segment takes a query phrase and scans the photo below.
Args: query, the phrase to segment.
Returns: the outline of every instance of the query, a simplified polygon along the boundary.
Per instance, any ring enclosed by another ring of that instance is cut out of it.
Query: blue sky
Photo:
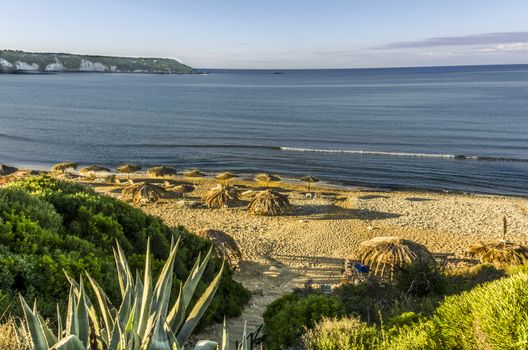
[[[223,0],[199,0],[189,1],[167,0],[93,0],[89,1],[29,0],[20,1],[0,0],[0,47],[33,51],[54,51],[106,55],[167,57],[176,58],[194,67],[207,68],[346,68],[475,64],[528,63],[528,0],[522,0],[303,0]]]

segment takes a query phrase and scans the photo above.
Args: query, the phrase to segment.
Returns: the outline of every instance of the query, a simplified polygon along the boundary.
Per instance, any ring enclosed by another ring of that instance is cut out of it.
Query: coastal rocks
[[[15,62],[15,67],[17,71],[38,71],[39,67],[39,65],[35,63],[29,64],[25,62],[24,62],[19,61]]]
[[[5,176],[10,175],[18,171],[18,169],[14,167],[9,166],[4,164],[0,164],[0,176]]]
[[[11,69],[15,66],[12,63],[2,58],[0,58],[0,68],[5,69]]]

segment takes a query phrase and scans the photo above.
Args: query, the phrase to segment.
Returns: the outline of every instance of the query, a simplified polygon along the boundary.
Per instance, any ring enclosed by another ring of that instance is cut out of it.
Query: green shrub
[[[405,268],[400,268],[396,270],[395,277],[395,285],[398,290],[407,295],[422,296],[432,293],[440,294],[444,292],[445,284],[442,272],[438,265],[433,262],[425,262],[417,261],[416,263],[405,266]]]
[[[86,270],[103,285],[108,286],[107,294],[115,304],[119,299],[119,290],[114,282],[116,274],[112,249],[118,239],[128,257],[132,271],[142,271],[144,262],[144,252],[148,236],[150,237],[153,256],[153,273],[159,273],[170,247],[170,238],[173,234],[180,239],[180,247],[174,269],[176,280],[173,287],[173,295],[177,294],[178,283],[185,279],[198,255],[206,253],[211,244],[183,229],[172,229],[163,224],[160,219],[145,214],[140,210],[118,200],[98,194],[85,186],[56,180],[48,176],[42,175],[18,181],[5,188],[0,188],[0,291],[12,299],[20,292],[29,300],[38,299],[41,313],[48,317],[54,317],[56,305],[66,299],[69,285],[64,276],[63,269],[73,276],[78,276]],[[250,297],[249,292],[231,278],[232,271],[226,268],[215,298],[202,319],[203,323],[222,320],[224,316],[238,316]],[[217,258],[211,260],[197,288],[197,294],[203,293],[208,283],[220,269],[221,261]]]
[[[380,340],[376,328],[367,325],[356,318],[329,319],[325,318],[303,336],[303,343],[306,348],[312,350],[337,350],[358,349],[356,350],[373,349],[380,344]]]
[[[340,315],[344,312],[339,302],[336,297],[317,294],[311,294],[306,297],[302,297],[295,294],[290,294],[273,301],[264,314],[264,332],[267,346],[269,350],[281,349],[294,346],[298,344],[301,336],[305,330],[311,328],[324,317],[335,317]]]

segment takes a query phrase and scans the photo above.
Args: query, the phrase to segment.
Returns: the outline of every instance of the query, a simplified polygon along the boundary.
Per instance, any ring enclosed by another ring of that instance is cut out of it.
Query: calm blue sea
[[[310,174],[330,182],[388,188],[410,188],[519,195],[528,195],[528,66],[498,66],[345,70],[251,71],[213,71],[206,75],[64,74],[34,75],[0,75],[0,163],[19,165],[46,166],[59,161],[71,160],[86,164],[95,163],[112,167],[124,162],[136,162],[145,167],[161,164],[173,165],[179,169],[198,167],[205,171],[229,170],[244,174],[266,171],[293,177]]]

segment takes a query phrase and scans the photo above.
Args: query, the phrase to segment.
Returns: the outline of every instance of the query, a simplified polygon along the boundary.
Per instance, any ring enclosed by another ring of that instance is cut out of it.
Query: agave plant
[[[173,269],[179,240],[171,245],[171,252],[154,286],[151,270],[150,239],[147,245],[145,268],[143,280],[137,275],[134,279],[121,248],[117,242],[114,252],[118,279],[122,300],[119,308],[114,307],[99,284],[87,274],[88,279],[98,303],[94,304],[86,294],[82,276],[78,282],[66,274],[70,287],[66,320],[64,325],[59,309],[57,312],[58,325],[56,334],[52,331],[38,311],[36,305],[31,309],[21,295],[20,298],[28,329],[31,335],[35,350],[176,350],[183,349],[184,344],[211,302],[220,282],[224,265],[188,314],[187,311],[192,297],[205,269],[211,254],[211,249],[202,261],[198,257],[185,283],[181,285],[176,303],[169,308],[170,295],[173,281]],[[198,349],[209,349],[210,347],[198,347]]]

